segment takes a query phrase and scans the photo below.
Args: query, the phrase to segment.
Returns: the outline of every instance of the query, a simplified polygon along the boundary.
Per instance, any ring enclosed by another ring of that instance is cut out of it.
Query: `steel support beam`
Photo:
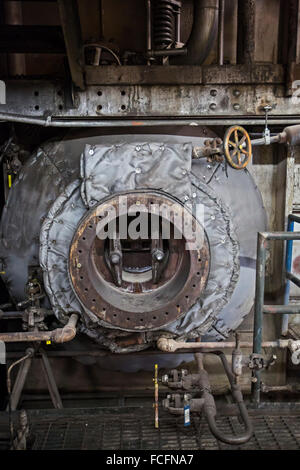
[[[60,16],[66,47],[72,80],[75,86],[82,90],[84,89],[83,61],[82,39],[80,21],[78,11],[77,0],[58,0]]]

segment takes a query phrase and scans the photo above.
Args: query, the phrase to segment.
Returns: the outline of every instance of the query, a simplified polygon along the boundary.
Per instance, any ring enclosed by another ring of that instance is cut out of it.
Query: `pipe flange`
[[[126,194],[114,196],[103,201],[90,210],[78,226],[71,244],[69,256],[69,275],[74,292],[84,309],[97,317],[108,326],[129,331],[147,331],[161,328],[186,314],[199,298],[206,285],[209,272],[210,258],[208,241],[204,230],[198,221],[183,205],[164,193],[151,191],[134,191]],[[153,279],[151,261],[151,243],[150,233],[140,241],[140,251],[137,252],[136,241],[131,239],[126,230],[126,235],[120,238],[120,255],[123,260],[120,269],[120,281],[116,282],[112,272],[107,253],[110,242],[98,234],[108,211],[112,215],[111,226],[121,226],[121,218],[131,219],[129,210],[133,207],[138,208],[140,214],[152,217],[158,207],[164,209],[160,216],[162,223],[169,223],[171,236],[162,240],[168,254],[164,268],[158,282]],[[202,244],[195,245],[194,235]],[[192,229],[192,233],[184,229],[187,225]]]

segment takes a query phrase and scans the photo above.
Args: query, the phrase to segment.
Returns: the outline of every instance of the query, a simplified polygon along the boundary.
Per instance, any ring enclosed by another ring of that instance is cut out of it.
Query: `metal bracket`
[[[274,108],[270,105],[267,105],[263,107],[263,108],[265,112],[265,129],[263,135],[263,137],[265,141],[265,145],[270,145],[271,141],[271,136],[270,131],[268,127],[268,113]]]

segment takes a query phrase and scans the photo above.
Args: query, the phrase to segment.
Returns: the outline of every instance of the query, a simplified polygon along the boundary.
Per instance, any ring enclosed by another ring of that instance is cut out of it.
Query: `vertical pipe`
[[[194,16],[192,30],[186,45],[188,52],[186,56],[173,57],[172,64],[179,65],[201,65],[205,61],[212,49],[217,39],[218,27],[218,18],[219,0],[194,0]]]
[[[11,410],[13,411],[17,409],[20,399],[25,383],[26,379],[32,363],[32,357],[28,357],[21,363],[14,385],[11,395]]]
[[[180,47],[181,39],[181,7],[177,7],[179,8],[175,11],[175,27],[176,35],[175,42],[177,47]]]
[[[147,42],[146,47],[148,52],[152,50],[152,19],[151,0],[147,0]],[[151,65],[151,61],[150,58],[148,58],[147,63],[147,65]]]
[[[287,240],[286,245],[286,250],[285,269],[285,273],[291,272],[292,263],[293,241],[291,238],[291,240]],[[285,313],[282,318],[281,334],[285,336],[288,333],[289,315]],[[286,278],[285,284],[284,299],[284,305],[288,305],[290,296],[290,280]],[[288,215],[288,221],[287,232],[294,232],[294,221]]]
[[[298,27],[298,25],[299,0],[289,0],[288,5],[289,14],[288,15],[288,46],[287,55],[288,53],[287,62],[286,87],[286,96],[292,96],[293,92],[293,83],[295,79],[295,70],[297,54]]]
[[[262,233],[258,233],[257,248],[256,273],[256,290],[255,295],[254,316],[253,339],[253,354],[261,354],[262,348],[262,333],[263,311],[264,301],[265,279],[266,255],[267,240]],[[261,382],[259,370],[254,370],[252,377],[252,394],[254,402],[258,404],[260,400],[260,390]]]
[[[218,30],[218,64],[223,66],[224,62],[224,24],[225,4],[225,0],[219,0],[219,9]]]
[[[238,0],[238,15],[237,54],[237,64],[250,64],[254,63],[255,45],[255,0]]]
[[[147,0],[147,51],[148,51],[152,50],[152,25],[151,6],[151,0]]]

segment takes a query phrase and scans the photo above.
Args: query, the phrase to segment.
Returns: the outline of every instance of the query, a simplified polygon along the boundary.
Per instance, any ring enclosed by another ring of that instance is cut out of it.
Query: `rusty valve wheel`
[[[250,138],[248,133],[243,127],[239,126],[233,126],[226,130],[224,138],[224,152],[226,159],[230,166],[236,169],[240,170],[245,168],[249,163],[251,159],[252,153],[252,147]]]

